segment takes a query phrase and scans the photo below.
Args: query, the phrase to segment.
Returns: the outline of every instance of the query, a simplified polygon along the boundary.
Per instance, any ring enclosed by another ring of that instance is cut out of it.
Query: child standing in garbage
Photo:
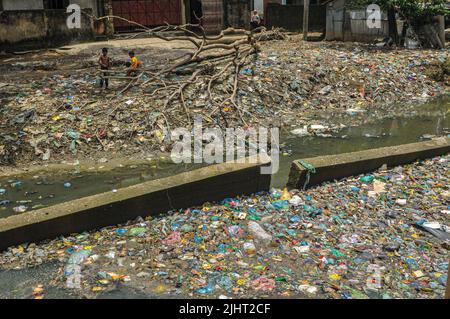
[[[111,65],[111,61],[108,55],[108,50],[107,48],[103,48],[102,51],[102,53],[99,58],[98,63],[100,66],[101,70],[109,70],[109,69]],[[105,72],[104,72],[100,80],[100,87],[103,88],[103,84],[105,83],[105,89],[108,89],[109,82],[107,77],[109,73]]]
[[[130,60],[126,65],[128,68],[127,72],[127,76],[136,76],[137,74],[137,70],[141,64],[141,63],[135,55],[135,53],[134,51],[130,51],[129,54]]]

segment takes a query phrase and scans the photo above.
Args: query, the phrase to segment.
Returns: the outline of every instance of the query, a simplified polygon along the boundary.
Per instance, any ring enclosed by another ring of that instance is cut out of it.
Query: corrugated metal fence
[[[112,0],[113,14],[137,23],[150,27],[160,25],[167,23],[176,25],[181,24],[181,4],[180,0]],[[114,24],[117,31],[132,31],[138,27],[120,19],[115,19]]]
[[[367,24],[368,18],[368,13],[364,10],[346,10],[343,8],[328,8],[327,13],[327,23],[326,40],[358,41],[359,42],[370,42],[381,37],[387,37],[389,34],[387,14],[382,13],[381,18],[381,28],[369,28]]]

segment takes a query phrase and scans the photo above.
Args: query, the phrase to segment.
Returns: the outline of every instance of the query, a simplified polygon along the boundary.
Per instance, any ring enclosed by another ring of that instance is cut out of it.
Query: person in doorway
[[[251,30],[253,30],[259,27],[261,22],[261,19],[257,11],[255,10],[254,10],[251,15],[250,26],[251,26]]]
[[[108,55],[108,49],[104,47],[98,61],[101,70],[109,70],[111,63],[110,57]],[[101,89],[105,83],[105,89],[108,89],[109,83],[108,78],[109,74],[107,72],[103,72],[103,74],[100,80],[100,85]]]

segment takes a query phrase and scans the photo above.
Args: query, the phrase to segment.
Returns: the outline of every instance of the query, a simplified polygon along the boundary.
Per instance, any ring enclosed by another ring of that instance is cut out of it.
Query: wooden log
[[[304,6],[303,25],[303,40],[307,41],[309,24],[309,0],[304,0]]]

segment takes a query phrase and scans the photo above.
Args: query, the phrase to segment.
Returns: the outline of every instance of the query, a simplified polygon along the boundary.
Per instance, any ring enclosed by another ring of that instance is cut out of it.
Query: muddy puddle
[[[357,115],[368,117],[368,123],[356,126],[352,126],[347,123],[355,122],[351,114],[346,117],[324,120],[323,126],[327,127],[331,122],[342,124],[343,128],[329,132],[325,131],[311,136],[300,136],[292,134],[290,130],[284,132],[281,137],[281,143],[280,170],[272,177],[272,186],[280,188],[286,184],[288,178],[291,162],[295,159],[326,155],[336,154],[421,141],[438,136],[448,136],[450,132],[450,97],[436,99],[430,103],[418,106],[408,116],[379,118],[373,114]],[[11,176],[0,178],[0,218],[22,213],[83,197],[106,192],[112,192],[118,189],[147,181],[165,177],[201,167],[199,164],[188,164],[178,165],[168,162],[158,162],[149,164],[133,165],[126,165],[110,170],[95,169],[81,172],[75,169],[69,172],[35,173],[15,177]]]

